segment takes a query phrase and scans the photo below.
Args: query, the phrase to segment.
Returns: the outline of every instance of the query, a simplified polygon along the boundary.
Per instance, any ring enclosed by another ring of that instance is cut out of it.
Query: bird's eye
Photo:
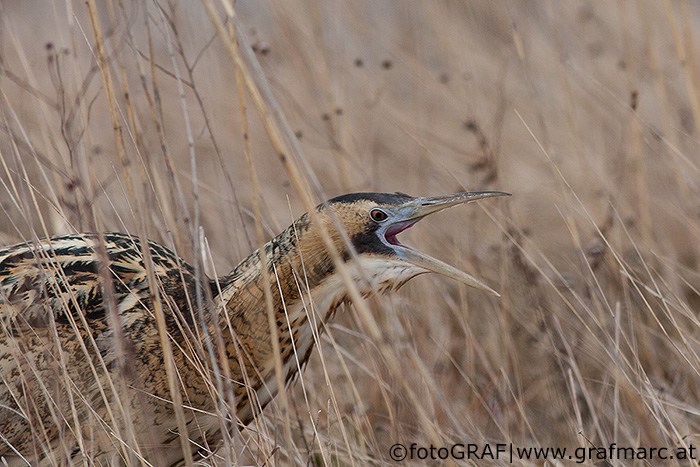
[[[377,208],[370,210],[370,215],[373,220],[377,222],[382,222],[388,219],[388,214],[382,210],[380,209],[375,209]]]

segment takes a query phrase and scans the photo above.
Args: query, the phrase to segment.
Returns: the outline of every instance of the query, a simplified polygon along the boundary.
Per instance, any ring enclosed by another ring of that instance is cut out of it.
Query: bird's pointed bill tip
[[[401,255],[403,259],[416,266],[428,271],[436,273],[453,279],[471,287],[482,290],[495,296],[500,297],[499,293],[475,277],[452,266],[415,249],[403,246]]]
[[[398,212],[402,214],[400,222],[405,222],[412,219],[416,219],[412,224],[429,215],[451,207],[482,199],[500,196],[511,196],[511,194],[503,191],[472,191],[432,197],[416,198],[401,205]],[[394,241],[394,247],[400,250],[400,255],[407,261],[423,269],[449,277],[470,286],[487,292],[499,298],[500,294],[476,278],[450,265],[428,255]]]
[[[413,199],[405,203],[403,207],[411,211],[410,215],[414,218],[421,218],[451,207],[493,197],[504,196],[513,196],[509,193],[501,191],[470,191],[430,197],[422,197]]]

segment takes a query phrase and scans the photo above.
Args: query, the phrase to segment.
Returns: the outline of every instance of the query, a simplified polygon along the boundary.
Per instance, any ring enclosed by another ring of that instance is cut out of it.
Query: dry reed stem
[[[231,59],[241,68],[248,90],[251,94],[266,127],[271,140],[275,146],[282,162],[303,201],[312,221],[318,228],[335,267],[348,289],[349,295],[371,336],[379,344],[379,350],[395,375],[399,376],[403,373],[393,353],[383,340],[375,321],[348,272],[346,267],[324,227],[318,222],[314,208],[314,204],[307,194],[306,180],[315,180],[303,158],[290,129],[283,118],[267,85],[264,76],[255,65],[257,61],[242,33],[241,28],[231,7],[228,18],[233,24],[237,36],[238,50],[242,51],[253,66],[254,74],[248,70],[244,61],[237,53],[221,24],[211,3],[203,0],[205,7],[221,38],[227,45]],[[429,423],[429,418],[422,409],[418,399],[409,385],[405,385],[405,389],[416,408],[419,416],[424,422]],[[278,384],[281,378],[281,363],[279,351],[273,338],[273,345],[275,349]],[[336,219],[334,219],[337,228],[343,237],[354,258],[354,248]],[[440,437],[436,431],[430,430],[432,440],[438,444]],[[297,163],[303,168],[305,177],[300,175]],[[276,334],[273,324],[271,334]],[[321,187],[316,180],[314,186]],[[322,192],[318,198],[324,199]],[[279,136],[284,134],[284,140]],[[288,153],[294,156],[289,158]]]

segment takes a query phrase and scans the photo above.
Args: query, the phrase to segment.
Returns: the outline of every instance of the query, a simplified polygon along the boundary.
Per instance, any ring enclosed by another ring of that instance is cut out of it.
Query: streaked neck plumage
[[[264,245],[267,272],[280,348],[285,380],[290,379],[309,358],[316,338],[323,329],[323,325],[348,298],[346,285],[336,271],[318,230],[311,224],[308,214],[304,214],[283,232]],[[232,273],[220,280],[221,294],[214,301],[226,311],[221,316],[220,329],[231,329],[233,336],[228,346],[229,362],[234,380],[252,382],[255,390],[268,388],[258,394],[262,408],[273,396],[277,389],[274,380],[274,356],[267,308],[265,303],[264,276],[261,270],[261,255],[258,249],[239,264]],[[364,255],[355,261],[346,262],[350,275],[364,296],[374,291],[383,292],[400,286],[412,277],[425,271],[402,262]],[[334,229],[327,213],[319,209],[319,220],[324,222],[338,251],[345,260],[349,257],[348,249],[339,233]],[[245,355],[245,378],[234,355]],[[244,420],[252,414],[244,413],[237,416]]]

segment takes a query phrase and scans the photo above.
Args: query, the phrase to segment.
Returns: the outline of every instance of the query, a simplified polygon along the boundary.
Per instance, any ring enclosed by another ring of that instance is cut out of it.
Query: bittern
[[[239,264],[228,276],[197,282],[195,269],[167,248],[151,241],[145,250],[137,238],[117,233],[68,235],[19,244],[0,251],[0,455],[10,465],[125,465],[128,458],[166,466],[181,463],[187,448],[178,434],[184,423],[191,448],[214,445],[221,436],[223,411],[244,428],[278,392],[276,362],[281,362],[282,375],[288,383],[308,359],[319,331],[341,304],[349,301],[348,283],[340,274],[322,234],[326,232],[358,291],[364,295],[396,289],[415,276],[432,271],[498,295],[491,289],[470,275],[401,243],[396,236],[428,215],[456,205],[507,194],[496,190],[416,198],[404,194],[358,193],[336,197],[317,207],[315,217],[305,213],[293,224]],[[177,373],[177,386],[169,385],[164,337]],[[222,409],[221,401],[228,401],[224,387],[232,388],[234,402]],[[175,408],[173,386],[181,392],[181,407]],[[211,351],[200,343],[209,338]],[[276,355],[273,338],[280,344]]]

